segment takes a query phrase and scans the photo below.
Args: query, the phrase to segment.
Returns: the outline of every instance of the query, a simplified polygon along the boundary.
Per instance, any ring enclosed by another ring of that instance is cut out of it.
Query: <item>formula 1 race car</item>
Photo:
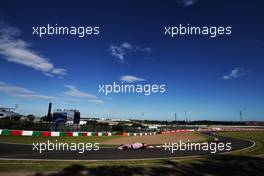
[[[143,149],[147,149],[148,148],[147,144],[138,142],[134,142],[130,144],[123,144],[118,147],[119,150],[132,150]]]

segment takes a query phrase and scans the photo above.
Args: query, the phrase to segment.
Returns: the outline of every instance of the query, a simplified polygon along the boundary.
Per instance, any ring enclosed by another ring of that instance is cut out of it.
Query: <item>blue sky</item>
[[[82,116],[101,117],[140,118],[143,111],[145,119],[173,120],[176,111],[180,120],[185,119],[184,110],[191,120],[239,120],[239,110],[243,111],[245,120],[263,120],[264,110],[264,71],[263,50],[264,28],[262,11],[264,3],[260,1],[242,1],[178,0],[147,0],[123,1],[119,0],[105,1],[71,1],[62,3],[58,1],[22,2],[18,0],[3,0],[0,4],[0,106],[11,107],[19,103],[18,112],[25,114],[33,113],[41,116],[46,114],[49,102],[53,102],[53,108],[67,108],[80,109]],[[120,82],[121,76],[129,75],[138,78],[145,79],[134,83],[151,84],[166,84],[166,90],[165,94],[155,94],[148,96],[137,94],[112,94],[108,96],[98,93],[98,85]],[[165,25],[177,25],[181,23],[199,26],[232,26],[232,35],[213,38],[206,36],[183,36],[171,39],[165,36],[163,29]],[[40,38],[32,34],[32,26],[42,26],[47,24],[71,26],[100,26],[100,35],[81,38],[74,36],[45,36]]]

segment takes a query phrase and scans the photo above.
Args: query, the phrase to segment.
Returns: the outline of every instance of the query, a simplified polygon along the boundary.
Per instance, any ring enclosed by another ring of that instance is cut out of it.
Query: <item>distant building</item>
[[[71,124],[76,123],[74,124],[79,124],[80,120],[80,112],[77,110],[69,109],[71,110],[66,109],[62,110],[60,109],[58,109],[53,112],[53,121],[59,123],[67,123]]]
[[[14,117],[21,116],[21,115],[15,112],[14,113],[15,108],[10,108],[0,107],[0,118],[10,117]]]

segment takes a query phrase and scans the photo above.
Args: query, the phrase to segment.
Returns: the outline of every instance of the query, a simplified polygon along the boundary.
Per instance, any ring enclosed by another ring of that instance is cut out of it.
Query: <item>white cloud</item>
[[[130,43],[126,42],[125,42],[121,44],[121,47],[129,49],[133,48],[132,47],[132,45]]]
[[[145,81],[145,79],[130,75],[123,75],[125,76],[121,76],[120,80],[124,82],[132,83],[138,81]]]
[[[88,100],[88,102],[98,104],[103,104],[105,102],[103,100],[97,99],[90,99],[92,100]]]
[[[76,88],[75,86],[71,85],[65,85],[66,89],[67,88],[69,89],[65,92],[63,93],[67,96],[70,96],[66,98],[73,97],[75,101],[77,97],[81,99],[78,99],[79,102],[82,98],[89,99],[86,101],[97,104],[101,104],[105,102],[104,101],[97,98],[97,96],[84,92],[81,91]]]
[[[146,47],[141,49],[143,53],[144,52],[151,52],[151,48],[150,47]]]
[[[43,95],[36,94],[34,91],[27,89],[23,87],[15,86],[9,84],[3,83],[5,82],[0,82],[0,92],[5,94],[13,96],[18,97],[29,99],[39,99],[50,100],[55,99],[55,97]]]
[[[66,88],[68,88],[68,91],[64,92],[64,94],[71,97],[80,98],[86,98],[93,99],[97,98],[95,95],[89,94],[81,91],[76,88],[75,86],[71,85],[65,85]]]
[[[124,62],[124,57],[126,54],[126,53],[123,48],[115,45],[110,45],[109,51],[110,49],[110,54],[117,58],[120,62]]]
[[[119,45],[113,44],[110,45],[109,50],[111,55],[117,58],[120,62],[124,62],[125,60],[125,56],[126,56],[128,52],[149,52],[147,53],[151,52],[151,48],[149,47],[142,47],[134,45],[131,45],[133,44],[127,42],[123,42],[123,43]]]
[[[242,73],[240,68],[238,67],[234,69],[230,71],[231,72],[227,75],[224,75],[222,78],[222,79],[227,80],[239,77],[240,76],[244,75],[244,73]]]
[[[40,71],[47,76],[61,76],[66,75],[66,70],[62,68],[57,68],[50,62],[48,58],[44,57],[35,51],[30,48],[30,44],[29,43],[18,38],[18,37],[21,33],[19,29],[9,26],[2,22],[0,22],[0,54],[4,57],[1,57],[1,58],[13,63],[20,64],[34,69],[38,71]]]
[[[0,92],[8,94],[33,94],[34,92],[25,88],[16,86],[9,85],[3,82],[0,82]]]
[[[80,102],[81,100],[77,98],[65,97],[61,97],[63,98],[57,98],[58,101],[61,101],[66,102],[64,101],[69,102]]]
[[[41,95],[35,94],[13,94],[14,96],[23,98],[32,99],[44,99],[49,100],[56,99],[54,97],[50,96]]]
[[[186,6],[190,6],[196,3],[198,0],[178,0],[178,3],[183,4],[186,8]]]

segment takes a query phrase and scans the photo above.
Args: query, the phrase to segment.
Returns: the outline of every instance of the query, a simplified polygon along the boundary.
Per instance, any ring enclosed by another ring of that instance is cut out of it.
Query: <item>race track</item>
[[[134,150],[120,151],[115,148],[101,148],[97,151],[87,151],[81,154],[75,151],[46,151],[41,154],[36,151],[32,151],[33,145],[6,144],[2,143],[0,146],[0,159],[38,159],[61,160],[109,160],[132,159],[152,159],[156,158],[179,157],[200,155],[205,155],[211,153],[208,151],[187,151],[189,150],[173,152],[173,154],[167,150],[165,152],[164,148],[156,148],[148,149]],[[245,140],[226,137],[221,137],[217,136],[221,142],[225,143],[227,142],[231,142],[232,151],[238,150],[252,146],[255,143]],[[222,153],[222,151],[216,153]]]

